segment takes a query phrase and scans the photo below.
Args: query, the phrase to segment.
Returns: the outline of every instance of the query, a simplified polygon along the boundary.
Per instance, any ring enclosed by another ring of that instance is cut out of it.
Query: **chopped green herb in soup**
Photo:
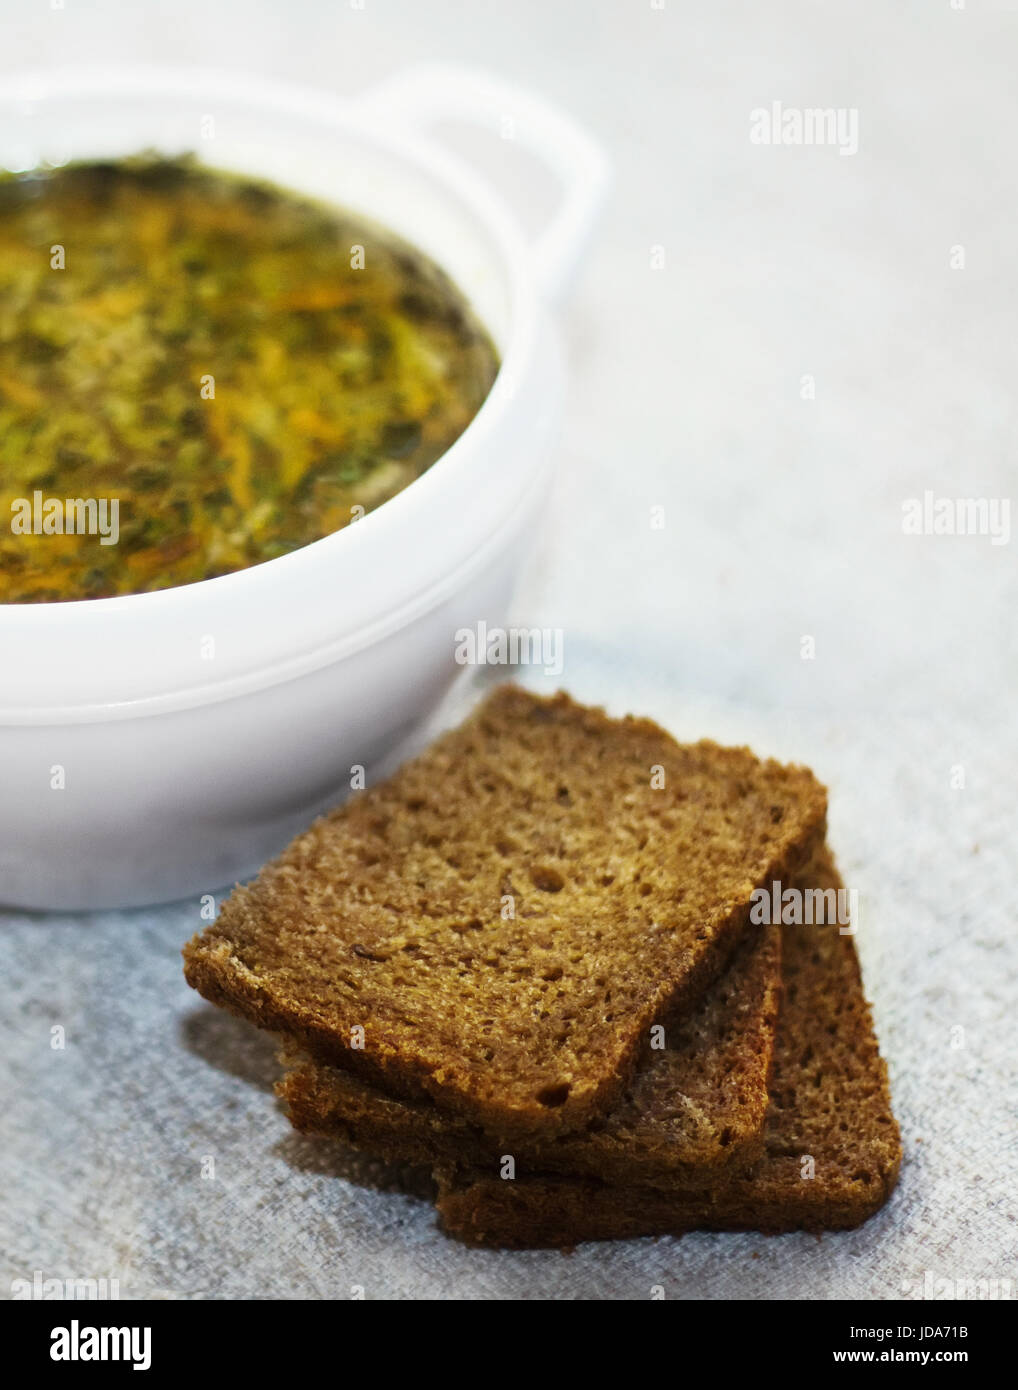
[[[465,429],[490,390],[499,364],[491,342],[452,282],[422,254],[370,223],[264,184],[203,168],[191,159],[140,158],[0,176],[0,602],[53,601],[150,591],[216,576],[285,554],[345,526],[399,492],[429,467]]]

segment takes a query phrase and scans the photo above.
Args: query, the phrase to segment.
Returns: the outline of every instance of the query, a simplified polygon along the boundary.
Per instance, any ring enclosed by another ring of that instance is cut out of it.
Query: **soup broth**
[[[207,169],[192,159],[143,158],[75,165],[0,178],[0,603],[55,601],[143,592],[219,576],[287,553],[350,524],[406,487],[447,450],[481,407],[499,368],[496,350],[455,284],[422,253],[365,220],[259,182]]]

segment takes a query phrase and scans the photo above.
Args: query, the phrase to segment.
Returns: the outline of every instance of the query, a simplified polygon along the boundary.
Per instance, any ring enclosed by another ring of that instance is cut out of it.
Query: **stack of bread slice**
[[[708,742],[681,746],[654,724],[502,686],[468,720],[384,783],[366,790],[314,825],[226,903],[217,921],[185,948],[186,977],[205,997],[282,1036],[285,1073],[279,1088],[297,1129],[346,1142],[385,1159],[431,1167],[445,1230],[473,1244],[526,1247],[703,1229],[816,1230],[854,1227],[882,1205],[896,1180],[901,1148],[852,940],[843,923],[789,926],[759,921],[754,907],[776,882],[801,893],[841,886],[825,844],[826,793],[810,772]]]

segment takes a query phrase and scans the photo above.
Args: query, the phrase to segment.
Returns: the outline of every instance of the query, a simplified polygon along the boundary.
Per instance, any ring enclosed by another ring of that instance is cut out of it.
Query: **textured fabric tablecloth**
[[[811,764],[831,789],[831,838],[847,881],[861,892],[860,950],[907,1154],[891,1204],[860,1231],[822,1237],[701,1236],[583,1247],[573,1254],[470,1252],[442,1236],[427,1198],[401,1175],[292,1133],[273,1096],[273,1043],[201,1002],[183,983],[179,947],[200,925],[197,903],[88,917],[0,914],[0,1298],[17,1278],[118,1278],[123,1296],[348,1298],[362,1285],[367,1297],[647,1298],[656,1284],[671,1298],[900,1298],[1018,1280],[1015,872],[1016,711],[1016,548],[985,536],[904,535],[901,504],[913,497],[1008,499],[1015,473],[1018,170],[1008,148],[1015,115],[1016,14],[1007,4],[697,3],[426,4],[176,3],[170,11],[121,3],[51,9],[1,2],[0,73],[32,63],[142,59],[244,67],[350,92],[420,56],[480,62],[561,102],[600,135],[617,165],[614,196],[564,323],[572,376],[554,504],[514,611],[517,622],[563,629],[566,685],[576,696],[655,716],[681,737],[712,736]],[[857,111],[858,151],[753,143],[751,112],[774,104]],[[479,678],[465,677],[435,722],[453,723],[478,696]],[[498,177],[520,178],[507,156]]]

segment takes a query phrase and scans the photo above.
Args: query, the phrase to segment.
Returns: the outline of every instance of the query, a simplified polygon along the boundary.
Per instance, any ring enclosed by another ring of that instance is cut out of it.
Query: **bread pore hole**
[[[560,892],[566,883],[563,877],[555,868],[549,866],[536,866],[531,869],[531,880],[539,890],[547,892]]]
[[[557,1085],[546,1087],[537,1093],[536,1099],[542,1105],[548,1108],[557,1108],[564,1104],[570,1093],[571,1087],[569,1083],[562,1083]]]

